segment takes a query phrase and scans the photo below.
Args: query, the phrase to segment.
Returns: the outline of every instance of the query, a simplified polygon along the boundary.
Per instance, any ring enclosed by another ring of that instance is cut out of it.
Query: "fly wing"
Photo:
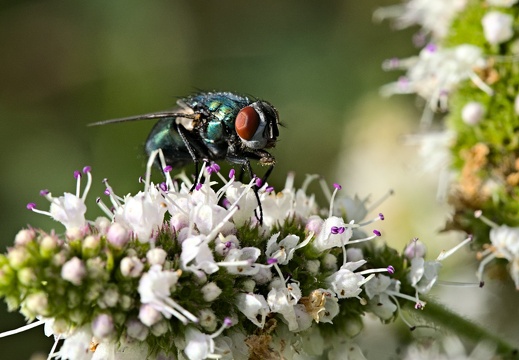
[[[169,118],[176,119],[176,122],[182,124],[187,130],[191,130],[193,126],[192,122],[196,117],[192,110],[190,111],[183,109],[174,109],[174,110],[138,115],[127,117],[113,119],[96,122],[88,124],[88,126],[97,126],[125,122],[145,120],[156,120]]]

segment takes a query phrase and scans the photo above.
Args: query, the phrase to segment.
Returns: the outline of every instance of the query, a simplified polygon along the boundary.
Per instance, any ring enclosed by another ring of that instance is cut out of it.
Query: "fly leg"
[[[195,165],[195,177],[194,175],[195,180],[190,190],[190,194],[194,190],[197,184],[196,180],[199,175],[199,164],[201,160],[207,160],[207,156],[203,156],[204,152],[199,148],[197,140],[188,138],[188,132],[182,124],[177,124],[177,131],[185,145]]]
[[[233,163],[241,165],[242,171],[248,173],[251,180],[255,177],[252,171],[252,167],[251,167],[249,159],[247,157],[231,156],[227,156],[227,160]],[[254,192],[258,204],[259,210],[259,218],[255,209],[254,213],[261,226],[263,223],[263,211],[262,206],[259,195],[259,188],[255,183],[252,188]],[[270,175],[271,170],[267,171]]]

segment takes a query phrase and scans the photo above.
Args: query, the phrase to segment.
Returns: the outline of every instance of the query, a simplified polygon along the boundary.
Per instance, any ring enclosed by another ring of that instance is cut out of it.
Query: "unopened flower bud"
[[[86,269],[84,264],[79,258],[75,257],[65,263],[62,268],[61,273],[62,278],[72,283],[77,286],[81,285],[82,282],[86,274]]]
[[[417,239],[414,239],[411,243],[407,245],[404,251],[404,255],[409,259],[418,258],[424,258],[426,253],[426,245]]]
[[[464,123],[473,126],[479,124],[483,117],[485,113],[485,108],[480,102],[476,102],[472,101],[474,102],[469,102],[463,107],[461,116]]]
[[[135,256],[131,256],[133,257],[126,257],[121,260],[120,267],[121,272],[124,277],[131,277],[135,278],[140,276],[143,270],[144,266],[140,260]]]
[[[92,322],[92,329],[93,335],[99,339],[104,339],[108,337],[113,333],[114,329],[114,323],[112,317],[108,314],[99,314]]]
[[[163,265],[166,259],[167,255],[166,251],[160,248],[153,248],[155,249],[151,249],[147,252],[146,257],[150,265]]]
[[[22,269],[18,271],[17,276],[20,283],[25,286],[28,286],[36,281],[37,278],[35,273],[33,269],[28,267]]]
[[[111,222],[108,218],[104,217],[97,217],[95,221],[95,227],[100,231],[98,232],[102,235],[106,235],[109,228],[111,224]]]
[[[134,319],[130,319],[126,322],[127,334],[128,336],[138,340],[140,341],[144,341],[148,335],[149,331],[148,327],[147,327],[137,319],[133,318]]]
[[[99,237],[90,235],[86,237],[85,238],[82,243],[82,251],[84,256],[88,257],[92,257],[97,255],[99,251],[100,247],[100,241]]]
[[[18,270],[24,267],[30,256],[28,252],[25,248],[21,247],[17,247],[9,250],[7,257],[10,265],[13,269]]]
[[[316,274],[318,273],[320,268],[320,264],[319,260],[308,260],[305,267],[308,272],[315,275]]]
[[[148,304],[142,304],[139,310],[139,320],[145,325],[149,327],[150,327],[162,320],[163,318],[162,314],[157,310],[155,308]]]
[[[113,223],[108,230],[106,237],[109,243],[114,246],[118,248],[121,248],[125,246],[129,240],[129,236],[128,232],[121,224],[117,223]]]
[[[216,330],[217,325],[216,316],[214,312],[212,310],[208,309],[204,309],[199,312],[199,316],[198,317],[200,326],[202,326],[205,330],[209,332],[214,332],[212,331]]]
[[[34,239],[35,235],[35,231],[31,229],[24,229],[19,231],[15,237],[15,245],[18,246],[22,246],[26,245]]]
[[[57,247],[59,243],[57,238],[53,236],[48,235],[43,237],[40,243],[40,255],[45,258],[48,258],[54,254],[54,251]]]
[[[24,306],[27,311],[34,316],[38,315],[43,316],[47,315],[48,309],[48,302],[47,295],[43,292],[39,292],[28,295],[24,302]]]
[[[484,35],[487,41],[491,44],[500,44],[509,40],[513,37],[513,18],[511,15],[507,14],[497,11],[489,11],[482,19],[482,23],[483,27]]]
[[[201,291],[203,295],[203,297],[206,302],[211,302],[218,298],[222,291],[214,282],[212,282],[205,284],[201,289]]]
[[[80,239],[83,237],[83,232],[77,227],[71,227],[66,230],[66,235],[67,239],[71,240],[75,240]]]
[[[163,335],[169,331],[169,328],[168,321],[164,320],[162,320],[152,326],[150,330],[154,336],[158,337],[162,335]]]

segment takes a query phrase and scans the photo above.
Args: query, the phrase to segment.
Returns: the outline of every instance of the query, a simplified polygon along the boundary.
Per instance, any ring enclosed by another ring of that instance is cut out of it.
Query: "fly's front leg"
[[[251,180],[255,178],[254,174],[253,174],[249,159],[247,157],[235,156],[227,156],[226,159],[230,162],[241,165],[243,172],[243,168],[248,173]],[[254,183],[253,190],[258,204],[259,210],[259,217],[255,209],[254,213],[256,217],[261,226],[263,223],[263,211],[262,206],[259,195],[259,187]],[[256,156],[251,154],[253,158]],[[268,173],[270,174],[271,169]]]

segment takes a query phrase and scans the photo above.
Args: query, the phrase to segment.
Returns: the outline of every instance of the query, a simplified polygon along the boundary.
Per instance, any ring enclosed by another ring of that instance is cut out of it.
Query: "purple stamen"
[[[220,166],[218,164],[214,163],[213,162],[212,166],[214,170],[214,172],[218,172],[220,170]]]
[[[49,190],[48,189],[44,189],[42,190],[38,193],[42,196],[48,195],[49,194]]]
[[[256,178],[255,183],[257,187],[261,187],[263,184],[263,182],[261,178]]]
[[[331,229],[331,233],[334,234],[338,234],[339,230],[340,229],[336,226],[332,226]]]
[[[388,273],[390,274],[394,274],[395,270],[395,268],[391,265],[390,264],[387,268]]]
[[[384,220],[385,218],[383,214],[381,213],[379,213],[379,216],[380,220]]]
[[[32,210],[36,208],[36,204],[31,202],[32,203],[28,203],[26,207],[28,210]]]
[[[110,191],[108,188],[104,190],[104,194],[108,196],[109,194],[110,196]]]
[[[373,233],[377,236],[381,236],[381,232],[377,230],[373,230]]]
[[[214,171],[213,167],[211,166],[207,166],[206,169],[208,173],[208,174],[212,174]]]
[[[230,204],[231,205],[230,201],[226,198],[225,197],[222,201],[222,204],[224,208],[229,208]]]
[[[86,174],[90,172],[91,170],[91,166],[84,166],[83,171],[82,169],[83,173],[84,173]]]
[[[342,186],[340,184],[336,183],[333,184],[333,185],[335,189],[340,190],[342,189]]]
[[[195,187],[195,190],[199,191],[202,187],[202,183],[197,183]]]
[[[268,186],[265,190],[265,192],[269,193],[273,191],[274,191],[274,187],[272,186]]]
[[[231,241],[227,241],[225,244],[226,249],[227,248],[230,248],[232,246],[232,242]]]
[[[226,327],[229,327],[233,325],[232,319],[230,317],[226,317],[224,320],[224,322],[223,322]]]
[[[338,229],[337,233],[340,234],[344,233],[345,229],[345,227],[338,227],[337,231]]]
[[[164,182],[162,182],[159,186],[160,189],[165,192],[168,190],[168,187],[166,183]]]
[[[163,168],[163,172],[166,173],[170,172],[173,168],[172,166],[168,165]]]
[[[416,310],[419,310],[423,308],[423,307],[420,303],[416,303],[414,307]]]
[[[267,264],[270,265],[277,263],[279,261],[275,258],[270,258],[268,259],[267,260]]]
[[[77,179],[81,177],[81,172],[77,170],[75,171],[74,172],[74,178]]]
[[[230,179],[234,178],[235,174],[235,169],[231,169],[229,172],[229,177]]]
[[[431,52],[431,53],[436,51],[437,50],[437,46],[434,44],[430,43],[426,45],[425,49],[430,52]]]

